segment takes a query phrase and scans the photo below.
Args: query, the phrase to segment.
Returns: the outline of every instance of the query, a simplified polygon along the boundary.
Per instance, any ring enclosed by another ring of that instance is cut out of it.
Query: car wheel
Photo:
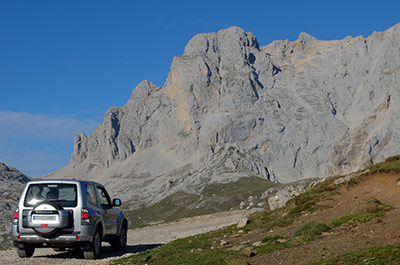
[[[110,242],[113,250],[123,250],[126,248],[127,240],[127,231],[126,226],[122,226],[121,228],[121,232],[119,237]]]
[[[19,248],[15,249],[17,250],[17,255],[21,258],[28,258],[32,257],[35,250],[35,247],[34,247],[30,245],[26,245],[24,249]]]
[[[84,250],[84,255],[85,259],[96,259],[100,256],[101,248],[101,237],[99,229],[97,229],[93,237],[93,239],[88,250]]]

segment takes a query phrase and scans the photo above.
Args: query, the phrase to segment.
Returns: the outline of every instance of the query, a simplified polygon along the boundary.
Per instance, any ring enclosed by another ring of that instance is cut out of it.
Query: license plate
[[[32,215],[32,223],[57,223],[58,221],[58,216],[56,215]]]

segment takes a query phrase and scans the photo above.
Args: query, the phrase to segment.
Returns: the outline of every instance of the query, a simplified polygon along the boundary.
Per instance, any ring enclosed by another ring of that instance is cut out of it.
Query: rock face
[[[0,162],[0,198],[1,196],[0,205],[0,247],[10,245],[12,242],[9,241],[10,231],[11,217],[17,206],[18,199],[25,184],[27,182],[30,180],[27,176],[20,172],[16,168],[10,167]]]
[[[263,199],[267,199],[268,207],[271,211],[285,206],[288,201],[296,196],[297,196],[313,187],[313,186],[318,183],[323,179],[307,179],[292,183],[284,184],[286,185],[271,188],[265,191],[260,198]]]
[[[367,38],[360,37],[331,41],[321,41],[303,32],[296,41],[276,41],[262,48],[254,35],[234,26],[215,33],[196,35],[187,45],[183,55],[174,58],[166,83],[161,88],[145,80],[136,87],[127,103],[122,107],[111,107],[105,115],[103,124],[99,125],[91,136],[79,135],[75,138],[74,151],[69,165],[51,174],[50,177],[81,177],[94,178],[110,184],[119,196],[135,200],[142,206],[159,200],[179,190],[197,192],[204,183],[233,181],[243,176],[255,175],[272,181],[284,183],[310,178],[348,173],[400,152],[400,123],[398,119],[400,91],[400,23],[384,32],[376,32]]]

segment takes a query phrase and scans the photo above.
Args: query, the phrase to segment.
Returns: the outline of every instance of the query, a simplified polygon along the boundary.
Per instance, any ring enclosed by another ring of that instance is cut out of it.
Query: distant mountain
[[[18,185],[20,184],[25,185],[26,182],[30,181],[29,177],[22,173],[14,167],[9,167],[5,164],[1,162],[0,163],[0,182],[3,184],[0,184],[0,189],[9,190],[12,186],[13,185]]]
[[[243,176],[256,176],[276,182],[286,183],[308,178],[322,177],[351,172],[400,152],[400,103],[400,23],[384,32],[375,32],[369,37],[347,37],[341,40],[322,41],[302,32],[296,41],[276,41],[262,48],[254,35],[234,26],[215,33],[196,35],[187,45],[183,55],[174,58],[166,83],[161,88],[145,80],[136,87],[127,103],[122,107],[111,107],[105,115],[104,122],[98,126],[91,136],[77,135],[70,164],[47,177],[80,177],[91,178],[107,183],[117,195],[135,202],[134,207],[145,207],[179,191],[197,194],[209,183],[236,181]]]
[[[26,183],[31,179],[13,167],[8,167],[5,163],[0,162],[0,198],[1,196],[0,205],[0,246],[5,246],[11,244],[11,242],[7,241],[10,233],[11,218],[15,210],[16,210],[19,197]]]

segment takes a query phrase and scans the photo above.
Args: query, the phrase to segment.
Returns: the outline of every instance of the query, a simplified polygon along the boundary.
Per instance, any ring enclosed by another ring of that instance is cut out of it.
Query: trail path
[[[81,264],[108,264],[110,261],[125,255],[131,255],[145,250],[150,249],[177,239],[202,233],[214,230],[237,223],[242,219],[251,214],[255,209],[247,211],[246,210],[238,211],[231,211],[183,219],[168,223],[131,230],[128,231],[128,244],[127,249],[123,252],[114,252],[107,243],[103,243],[102,254],[101,259],[94,261],[84,260],[80,253],[70,252],[56,252],[50,248],[36,249],[32,258],[21,259],[17,255],[15,249],[0,251],[0,264],[15,264],[22,265],[27,264],[31,265],[54,264],[72,265]]]

